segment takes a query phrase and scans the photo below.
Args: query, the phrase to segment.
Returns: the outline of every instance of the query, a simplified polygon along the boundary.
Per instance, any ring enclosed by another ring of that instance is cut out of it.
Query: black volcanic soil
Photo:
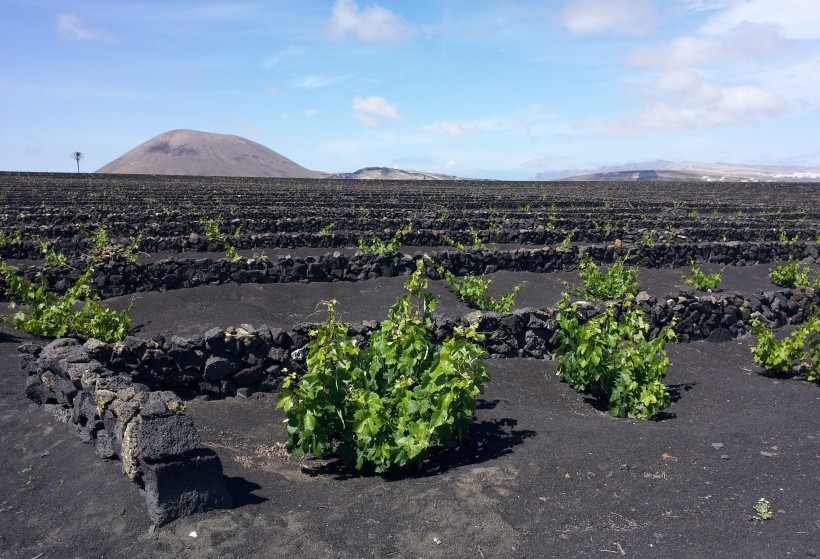
[[[820,387],[806,382],[763,377],[749,351],[750,338],[715,344],[705,342],[667,346],[673,363],[666,377],[674,402],[660,421],[644,422],[612,418],[554,376],[556,362],[516,359],[487,361],[493,379],[481,400],[470,444],[436,457],[422,472],[388,476],[362,475],[314,461],[290,462],[281,453],[285,434],[274,395],[258,393],[247,399],[195,400],[188,405],[206,444],[218,452],[237,505],[234,509],[199,514],[151,531],[142,498],[115,461],[103,462],[63,424],[30,405],[22,393],[25,380],[17,365],[16,346],[28,337],[0,327],[0,558],[336,558],[677,557],[817,557],[820,542]],[[136,302],[135,322],[144,335],[166,331],[200,333],[215,325],[243,322],[290,325],[308,318],[318,300],[336,297],[349,320],[380,318],[401,287],[401,278],[356,283],[261,286],[217,286],[145,295]],[[559,276],[539,279],[525,274],[493,274],[498,291],[527,278],[519,306],[547,303],[560,292]],[[722,288],[745,293],[772,288],[764,267],[727,269]],[[659,296],[681,288],[680,270],[641,270],[641,287]],[[433,286],[445,313],[469,312],[440,285]],[[775,517],[766,522],[752,522],[753,506],[761,497],[770,500]]]

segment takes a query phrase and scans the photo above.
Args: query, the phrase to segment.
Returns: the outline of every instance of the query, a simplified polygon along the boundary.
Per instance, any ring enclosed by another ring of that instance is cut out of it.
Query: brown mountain
[[[98,173],[216,176],[275,177],[282,178],[322,178],[326,174],[307,169],[274,151],[260,144],[235,135],[226,135],[183,129],[169,131],[154,137],[119,157],[96,171]]]

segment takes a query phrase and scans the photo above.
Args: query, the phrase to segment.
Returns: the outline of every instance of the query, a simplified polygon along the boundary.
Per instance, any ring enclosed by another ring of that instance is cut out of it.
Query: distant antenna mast
[[[79,174],[80,170],[79,165],[79,160],[83,158],[83,154],[81,152],[77,151],[71,154],[71,158],[72,157],[76,160],[77,166],[77,171]]]

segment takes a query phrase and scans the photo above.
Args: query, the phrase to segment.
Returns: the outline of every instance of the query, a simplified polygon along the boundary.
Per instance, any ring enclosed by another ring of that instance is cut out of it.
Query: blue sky
[[[691,161],[820,166],[820,0],[402,0],[285,0],[221,2],[206,0],[165,2],[131,1],[0,0],[0,170],[69,171],[76,168],[71,152],[82,151],[81,170],[92,171],[157,134],[179,128],[240,135],[267,146],[309,168],[329,172],[350,171],[367,166],[387,166],[499,179],[526,179],[542,171],[585,168],[656,159]]]

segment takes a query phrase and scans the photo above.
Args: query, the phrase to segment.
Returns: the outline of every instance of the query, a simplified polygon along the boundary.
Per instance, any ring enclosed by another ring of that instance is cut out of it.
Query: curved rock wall
[[[188,288],[211,284],[361,281],[381,277],[393,277],[407,275],[415,269],[415,259],[421,257],[421,252],[411,256],[400,252],[386,255],[356,253],[353,257],[336,252],[316,257],[298,257],[284,256],[273,259],[180,259],[172,258],[155,262],[133,264],[121,259],[107,261],[100,266],[94,279],[95,287],[104,298],[140,292],[163,291]],[[524,248],[506,251],[471,249],[460,251],[442,251],[426,253],[431,259],[457,275],[490,273],[501,270],[545,273],[576,270],[582,253],[589,253],[597,263],[607,264],[627,254],[629,262],[647,268],[682,267],[689,265],[692,260],[734,266],[744,266],[786,260],[791,255],[805,262],[820,263],[820,244],[811,242],[793,243],[733,243],[721,243],[654,245],[629,248],[612,246]],[[64,266],[43,269],[35,267],[24,268],[23,274],[34,282],[39,272],[43,271],[43,279],[49,288],[61,293],[71,286],[81,272],[77,269]]]

